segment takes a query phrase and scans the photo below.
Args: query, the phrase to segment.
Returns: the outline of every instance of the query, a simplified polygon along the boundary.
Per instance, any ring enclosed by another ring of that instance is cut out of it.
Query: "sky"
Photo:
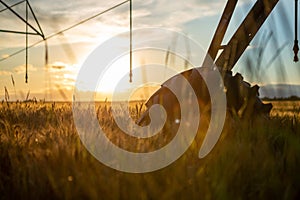
[[[9,55],[25,47],[25,35],[6,33],[0,33],[0,59],[8,58],[0,62],[0,100],[4,99],[6,86],[12,100],[24,100],[29,90],[31,98],[54,100],[71,100],[78,71],[88,56],[95,48],[116,35],[129,30],[129,2],[119,7],[65,32],[47,40],[49,56],[48,61],[48,66],[45,66],[45,44],[42,42],[29,50],[29,83],[25,84],[25,51],[10,58]],[[232,71],[242,73],[246,80],[253,84],[266,85],[274,85],[274,95],[278,95],[274,84],[300,85],[300,63],[293,63],[294,21],[294,0],[279,0],[279,2],[235,67]],[[207,50],[225,5],[226,0],[187,0],[183,1],[165,0],[133,0],[133,29],[153,27],[164,28],[183,33],[202,46],[204,50]],[[46,37],[71,26],[78,22],[94,15],[122,2],[117,0],[104,1],[100,0],[66,0],[62,1],[56,0],[47,1],[35,0],[29,0],[36,16]],[[116,82],[125,74],[129,72],[129,58],[125,56],[113,64],[112,70],[107,71],[106,80],[99,89],[105,96],[109,96]],[[229,40],[255,1],[251,0],[239,0],[224,40],[223,45]],[[25,31],[25,24],[7,10],[0,13],[0,29],[21,31]],[[148,54],[134,56],[134,67],[141,65],[152,55],[148,52]],[[25,18],[25,4],[21,3],[13,8],[16,12]],[[183,71],[184,67],[181,60],[177,58],[173,67],[178,71]],[[29,45],[41,40],[38,36],[29,36]],[[175,39],[170,36],[169,41],[171,49],[176,49]],[[12,5],[20,0],[3,0],[7,4]],[[156,56],[157,62],[164,63],[165,59],[163,56]],[[29,22],[37,27],[31,15],[29,15]],[[258,60],[260,49],[264,49],[262,58]],[[0,3],[0,11],[4,8]],[[138,78],[140,74],[133,75]],[[11,82],[13,77],[15,85]],[[275,53],[280,51],[279,56]]]

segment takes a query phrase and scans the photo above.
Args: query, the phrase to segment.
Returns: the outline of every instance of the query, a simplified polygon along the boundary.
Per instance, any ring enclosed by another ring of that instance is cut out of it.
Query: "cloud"
[[[49,65],[50,67],[57,70],[61,70],[66,68],[67,64],[66,64],[62,62],[54,62],[54,63]]]
[[[8,76],[12,74],[10,71],[8,71],[2,70],[4,71],[0,71],[0,76]]]
[[[44,70],[47,70],[47,73],[50,73],[51,79],[51,84],[58,85],[62,88],[60,89],[68,89],[73,88],[74,85],[76,80],[77,73],[79,69],[79,66],[77,65],[65,63],[61,61],[56,61],[48,65],[49,68]]]
[[[14,72],[18,74],[23,73],[26,71],[26,66],[25,65],[21,65],[16,67],[13,69]],[[37,68],[32,65],[29,64],[28,67],[28,71],[33,72],[33,71],[37,71]]]
[[[59,73],[72,72],[77,72],[79,67],[77,64],[71,64],[60,61],[56,61],[50,64],[48,64],[48,68],[46,67],[45,66],[45,70],[49,70],[53,72]]]
[[[210,15],[219,14],[225,2],[217,0],[190,0],[186,1],[160,0],[137,0],[133,2],[133,22],[134,28],[139,28],[143,27],[156,26],[177,28],[194,19]],[[57,0],[47,1],[33,0],[30,2],[33,9],[46,36],[68,27],[82,20],[92,16],[109,8],[121,2],[120,0],[104,1],[93,0],[83,1],[73,1],[69,0],[63,1]],[[81,25],[74,30],[70,30],[72,37],[68,36],[68,42],[71,43],[82,41],[87,37],[99,38],[100,35],[105,35],[107,31],[111,34],[114,34],[128,30],[129,22],[129,2],[121,6],[102,15],[88,22]],[[15,29],[19,29],[25,27],[15,17],[11,17],[11,12],[3,12],[0,17],[6,20],[6,26],[10,23],[10,28]],[[15,43],[1,44],[8,46],[23,44],[23,37],[18,37]],[[25,6],[20,5],[14,8],[19,13],[25,14]],[[38,29],[33,17],[29,14],[29,22]],[[13,37],[6,34],[4,37]],[[32,37],[37,39],[39,37]],[[60,41],[55,41],[59,43]]]
[[[1,58],[8,58],[9,56],[9,54],[3,54],[2,53]]]
[[[152,1],[146,1],[138,0],[133,3],[133,24],[135,28],[139,28],[147,26],[151,26],[172,27],[180,27],[184,24],[192,20],[199,18],[213,15],[220,14],[222,9],[225,4],[225,2],[212,0],[213,1],[203,1],[191,0],[183,2],[181,1],[166,0]],[[128,26],[129,20],[129,13],[128,6],[125,5],[104,16],[98,20],[108,25],[112,23],[121,25]]]

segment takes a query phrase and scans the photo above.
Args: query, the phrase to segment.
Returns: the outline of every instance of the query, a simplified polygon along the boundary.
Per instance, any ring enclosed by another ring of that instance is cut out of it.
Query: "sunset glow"
[[[0,58],[4,60],[0,61],[0,99],[4,99],[4,85],[11,94],[16,90],[16,98],[22,100],[21,94],[30,90],[31,98],[62,100],[67,96],[68,100],[72,100],[72,92],[76,78],[82,64],[91,52],[105,41],[115,35],[129,30],[129,22],[128,3],[124,5],[47,40],[49,51],[48,66],[45,66],[45,46],[42,42],[29,50],[29,63],[28,67],[29,77],[29,83],[25,84],[25,52],[9,57],[13,53],[25,47],[25,36],[7,33],[0,33]],[[293,43],[293,15],[292,0],[280,1],[275,9],[234,69],[234,72],[241,72],[248,81],[262,85],[277,84],[290,84],[295,85],[300,84],[299,73],[299,65],[292,62],[293,54],[291,50]],[[225,1],[189,1],[185,3],[167,1],[144,1],[138,0],[133,2],[133,28],[160,27],[183,32],[207,49],[225,4]],[[83,2],[79,1],[62,1],[55,0],[50,3],[46,1],[32,1],[32,6],[46,36],[50,35],[111,7],[121,2],[112,0],[108,2],[91,0]],[[127,56],[115,62],[109,70],[100,84],[98,91],[107,94],[112,92],[118,80],[129,72],[129,57]],[[263,36],[270,33],[275,39],[271,39],[261,64],[261,69],[268,77],[254,76],[245,66],[247,55],[251,57],[254,52],[261,47],[260,41]],[[229,39],[255,1],[251,0],[244,0],[239,2],[228,32],[225,36],[225,42]],[[2,22],[0,28],[24,31],[25,25],[9,11],[0,12],[0,18]],[[135,55],[133,68],[140,65],[149,57],[154,57],[146,53],[143,57]],[[171,65],[178,71],[184,70],[182,63],[177,60]],[[29,45],[42,40],[38,36],[29,35]],[[176,50],[176,38],[168,38],[171,49]],[[280,56],[270,63],[271,59],[279,48],[282,48]],[[166,53],[162,53],[157,62],[164,65]],[[14,8],[24,15],[24,5],[20,4]],[[29,22],[34,24],[33,17],[29,16]],[[12,76],[15,82],[14,87],[11,81]],[[15,0],[8,3],[12,4],[18,2]],[[135,74],[134,79],[142,75]],[[272,66],[266,66],[269,62]],[[62,96],[62,90],[66,95]]]

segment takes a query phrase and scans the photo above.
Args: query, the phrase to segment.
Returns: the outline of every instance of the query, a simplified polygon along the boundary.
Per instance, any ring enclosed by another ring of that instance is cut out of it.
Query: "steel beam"
[[[267,18],[278,2],[280,0],[257,0],[257,1],[248,14],[233,36],[225,47],[223,51],[217,59],[216,64],[220,69],[227,70],[231,70],[244,52],[260,28]],[[226,55],[231,55],[228,59]]]

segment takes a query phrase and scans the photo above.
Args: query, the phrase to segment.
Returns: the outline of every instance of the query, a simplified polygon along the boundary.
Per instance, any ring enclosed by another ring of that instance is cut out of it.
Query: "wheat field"
[[[167,167],[151,173],[135,174],[120,172],[105,166],[95,159],[83,146],[78,136],[73,120],[72,103],[47,103],[41,102],[13,103],[1,102],[0,107],[0,199],[300,199],[300,175],[299,171],[300,161],[300,102],[280,101],[282,102],[272,102],[274,106],[271,114],[271,118],[242,124],[237,121],[225,131],[213,150],[209,155],[202,159],[197,158],[198,150],[193,143],[188,151],[175,162]],[[115,142],[122,141],[124,136],[117,134],[111,114],[110,105],[102,103],[96,105],[99,121],[108,133],[111,140]],[[131,106],[130,113],[135,120],[143,110],[142,103],[135,102]],[[150,146],[144,140],[138,141],[137,151]],[[123,147],[130,149],[130,142],[123,142]]]

